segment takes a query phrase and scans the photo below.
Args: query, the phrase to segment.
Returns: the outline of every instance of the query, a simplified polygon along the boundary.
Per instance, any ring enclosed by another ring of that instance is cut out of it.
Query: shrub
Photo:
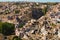
[[[15,14],[18,14],[20,11],[21,10],[15,10]]]
[[[23,40],[17,36],[14,36],[12,40]]]
[[[0,22],[0,33],[2,33],[4,35],[12,35],[10,34],[14,33],[14,24],[9,23],[5,22],[5,23]]]
[[[21,28],[25,25],[22,23],[18,26]]]

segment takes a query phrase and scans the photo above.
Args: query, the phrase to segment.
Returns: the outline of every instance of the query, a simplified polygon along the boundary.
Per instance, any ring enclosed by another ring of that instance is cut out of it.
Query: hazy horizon
[[[24,1],[29,2],[60,2],[60,0],[0,0],[0,2],[20,2]]]

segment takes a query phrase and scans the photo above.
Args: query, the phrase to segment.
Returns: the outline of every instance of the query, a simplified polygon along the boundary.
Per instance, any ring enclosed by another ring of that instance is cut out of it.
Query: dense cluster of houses
[[[17,36],[20,36],[23,39],[25,38],[27,40],[33,39],[33,40],[60,40],[60,36],[59,35],[60,35],[60,25],[59,25],[60,23],[57,23],[60,22],[60,11],[56,11],[55,12],[53,11],[55,6],[59,6],[59,4],[54,6],[54,7],[51,6],[52,9],[52,11],[49,12],[49,10],[45,16],[43,16],[37,20],[34,19],[32,19],[29,21],[23,26],[23,28],[20,28],[20,30],[16,28],[16,30],[17,32],[16,33]],[[59,9],[56,9],[59,10]],[[59,8],[57,7],[57,8]],[[31,22],[32,21],[32,22]]]
[[[2,22],[9,22],[9,23],[12,23],[15,24],[15,35],[20,37],[21,39],[26,39],[26,40],[60,40],[60,3],[57,4],[57,5],[49,6],[50,10],[47,11],[46,15],[43,16],[43,14],[41,14],[43,12],[40,10],[40,8],[42,9],[47,6],[39,3],[0,3],[0,6],[1,8],[0,8],[0,21],[2,21]],[[22,28],[19,28],[19,26],[20,24],[24,24]],[[42,15],[41,17],[39,16]],[[32,9],[34,9],[32,10]],[[35,8],[36,8],[36,9]],[[40,14],[39,14],[40,13]],[[37,18],[37,19],[36,18]]]

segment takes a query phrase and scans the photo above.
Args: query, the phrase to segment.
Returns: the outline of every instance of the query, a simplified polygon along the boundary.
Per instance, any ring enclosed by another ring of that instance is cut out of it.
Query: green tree
[[[22,23],[18,25],[20,26],[19,27],[21,28],[25,25]]]
[[[14,31],[14,24],[8,23],[6,22],[2,24],[2,34],[7,35],[11,35]]]
[[[4,23],[0,22],[0,33],[2,33],[2,24]]]
[[[20,10],[15,10],[15,14],[19,14]]]
[[[10,12],[10,10],[8,9],[7,10],[6,9],[4,13],[6,14],[9,14]]]
[[[42,11],[45,13],[43,14],[46,14],[48,7],[49,6],[45,7]]]
[[[12,40],[22,40],[20,37],[16,36],[14,36]]]

